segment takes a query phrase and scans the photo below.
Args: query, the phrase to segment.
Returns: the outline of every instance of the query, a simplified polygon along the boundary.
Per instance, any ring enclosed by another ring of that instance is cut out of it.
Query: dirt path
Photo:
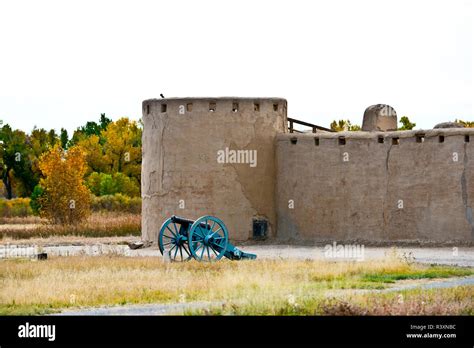
[[[244,251],[257,254],[258,259],[302,259],[344,261],[381,259],[392,253],[394,249],[390,247],[365,247],[359,251],[364,251],[354,257],[343,258],[336,255],[329,255],[325,252],[325,248],[320,246],[305,247],[301,246],[277,245],[245,245],[240,248]],[[438,248],[402,247],[397,247],[396,250],[399,255],[404,255],[414,261],[422,263],[432,264],[453,265],[474,267],[474,247],[453,248],[453,247]],[[61,256],[86,255],[100,255],[113,253],[115,254],[129,256],[161,257],[159,250],[155,247],[133,250],[126,245],[95,243],[96,244],[78,245],[68,245],[46,246],[41,248],[50,255]],[[23,245],[16,245],[10,244],[8,250],[11,256],[19,255],[26,250],[29,246]],[[5,246],[0,245],[0,259],[5,253]],[[35,247],[30,247],[30,253]]]
[[[92,316],[109,315],[127,315],[131,316],[136,315],[179,315],[183,315],[186,311],[204,309],[214,306],[221,306],[224,302],[190,302],[186,303],[160,304],[131,305],[104,307],[91,308],[75,310],[67,310],[60,313],[52,314],[55,315],[67,316],[88,315]]]

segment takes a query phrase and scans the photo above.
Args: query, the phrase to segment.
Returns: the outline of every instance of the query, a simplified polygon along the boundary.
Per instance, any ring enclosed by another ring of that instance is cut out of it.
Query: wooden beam
[[[320,126],[310,123],[292,118],[288,117],[287,119],[290,125],[289,130],[290,128],[290,133],[293,133],[294,129],[293,125],[294,123],[309,127],[311,127],[313,131],[313,133],[316,133],[317,130],[321,130],[329,132],[336,132],[331,129]]]

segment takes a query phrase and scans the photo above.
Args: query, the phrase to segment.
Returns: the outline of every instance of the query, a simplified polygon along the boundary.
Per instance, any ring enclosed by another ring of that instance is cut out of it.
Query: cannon
[[[233,260],[256,259],[256,255],[243,252],[229,242],[228,231],[224,223],[216,217],[210,216],[203,216],[194,221],[173,215],[162,224],[158,237],[158,243],[161,254],[169,256],[171,261],[187,261],[193,258],[199,261],[215,261],[219,260],[223,257]]]

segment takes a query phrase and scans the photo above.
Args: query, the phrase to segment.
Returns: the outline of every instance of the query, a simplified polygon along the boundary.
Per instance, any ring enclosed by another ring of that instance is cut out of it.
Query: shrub
[[[44,194],[44,190],[40,185],[36,185],[32,193],[31,197],[30,206],[34,215],[40,215],[41,208],[41,204],[40,201]]]
[[[59,144],[41,156],[40,160],[39,167],[44,177],[40,180],[40,184],[44,189],[44,193],[40,199],[41,211],[41,216],[56,224],[76,224],[86,219],[90,213],[90,193],[88,189],[84,184],[83,179],[86,169],[85,154],[81,148],[77,147],[72,147],[66,153]]]
[[[127,196],[134,197],[138,197],[140,194],[140,190],[138,181],[134,178],[129,177],[124,174],[119,172],[111,174],[92,172],[87,179],[87,185],[91,191],[94,195],[99,196],[112,195],[120,193]]]
[[[9,200],[4,199],[0,199],[0,217],[25,217],[33,214],[32,209],[30,206],[30,198],[17,198]]]
[[[92,202],[91,207],[94,212],[100,211],[125,212],[137,214],[141,213],[141,197],[131,197],[118,193],[113,195],[96,196],[92,196]]]

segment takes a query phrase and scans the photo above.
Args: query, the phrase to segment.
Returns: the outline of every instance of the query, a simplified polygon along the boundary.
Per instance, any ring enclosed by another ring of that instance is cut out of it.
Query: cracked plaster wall
[[[269,236],[274,237],[276,230],[275,197],[276,176],[275,159],[275,135],[286,132],[286,117],[287,101],[279,98],[168,98],[147,100],[143,102],[143,119],[144,125],[143,140],[142,183],[142,239],[155,242],[162,223],[173,214],[195,219],[203,215],[213,215],[223,220],[227,227],[232,240],[248,240],[252,233],[252,219],[264,217],[269,221]],[[253,169],[249,164],[217,163],[217,152],[226,148],[233,150],[257,150],[257,166]],[[239,110],[233,112],[236,102]],[[184,205],[184,209],[180,209],[180,203]],[[215,111],[209,111],[215,106]]]
[[[376,241],[413,240],[448,241],[474,241],[474,224],[472,211],[474,196],[474,160],[473,155],[474,129],[437,129],[422,131],[394,132],[356,132],[308,134],[282,134],[277,137],[276,145],[277,157],[277,198],[278,238],[285,240],[354,240]],[[345,136],[346,145],[339,145],[339,136]],[[294,200],[294,209],[289,208],[288,200]],[[424,134],[424,142],[417,142],[417,137]],[[393,138],[399,138],[399,145],[393,144]],[[319,137],[319,146],[315,145],[314,137]],[[297,139],[296,144],[292,144],[291,139]],[[384,139],[383,143],[378,142],[379,137]],[[455,152],[459,159],[454,162]],[[399,208],[400,199],[404,208]],[[440,135],[445,137],[440,143]],[[348,161],[343,161],[345,153]],[[470,141],[466,142],[467,135]]]

